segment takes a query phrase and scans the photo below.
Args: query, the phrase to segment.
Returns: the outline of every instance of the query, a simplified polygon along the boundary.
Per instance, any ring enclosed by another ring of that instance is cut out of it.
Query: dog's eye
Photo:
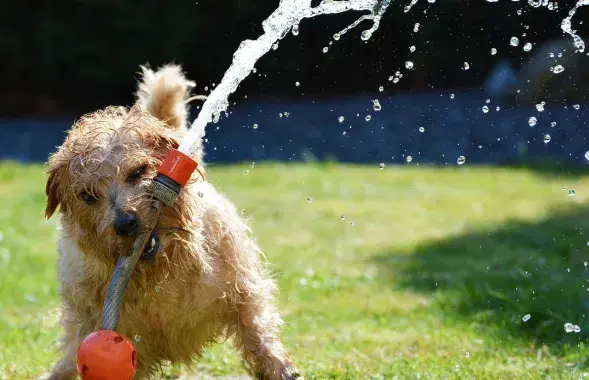
[[[139,179],[143,176],[147,169],[147,167],[148,166],[144,165],[135,170],[129,175],[127,179],[129,182],[133,182]]]
[[[82,191],[79,196],[85,203],[91,205],[91,204],[95,204],[98,200],[99,199],[95,196],[91,194],[86,191]]]

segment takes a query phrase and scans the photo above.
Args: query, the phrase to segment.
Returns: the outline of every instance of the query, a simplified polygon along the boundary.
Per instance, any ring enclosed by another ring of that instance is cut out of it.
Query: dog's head
[[[59,207],[62,227],[73,236],[86,254],[98,255],[111,260],[122,254],[130,254],[132,240],[149,225],[155,216],[155,204],[151,196],[151,185],[156,169],[171,149],[177,148],[183,132],[150,115],[139,106],[129,109],[113,107],[84,116],[74,124],[62,146],[51,157],[48,164],[48,178],[46,187],[47,201],[45,213],[49,219]],[[166,244],[166,238],[174,230],[183,228],[185,220],[182,209],[184,200],[180,197],[176,205],[166,209],[144,252],[144,256],[152,256]]]

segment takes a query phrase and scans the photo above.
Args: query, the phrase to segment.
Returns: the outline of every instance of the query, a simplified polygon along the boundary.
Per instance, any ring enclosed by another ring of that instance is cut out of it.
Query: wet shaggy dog
[[[299,377],[279,338],[281,320],[274,306],[275,283],[263,267],[260,250],[233,204],[196,173],[172,207],[166,207],[134,272],[123,300],[118,332],[130,337],[142,337],[135,344],[138,355],[137,379],[154,377],[163,362],[190,364],[210,342],[230,338],[234,341],[252,375],[264,379],[293,379]],[[49,159],[48,168],[46,217],[50,217],[59,209],[59,267],[65,335],[64,356],[53,369],[50,379],[71,379],[77,377],[76,352],[79,344],[87,335],[100,327],[102,310],[109,281],[119,255],[130,255],[133,239],[154,216],[154,204],[150,195],[151,181],[158,166],[172,148],[177,148],[187,129],[189,91],[195,84],[185,78],[179,66],[167,65],[156,71],[144,67],[137,94],[137,104],[130,108],[111,107],[84,116],[74,124],[62,146]],[[202,168],[202,144],[196,158]]]

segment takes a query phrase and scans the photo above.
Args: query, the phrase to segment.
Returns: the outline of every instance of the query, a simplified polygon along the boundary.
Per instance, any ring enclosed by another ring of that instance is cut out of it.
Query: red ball
[[[77,355],[77,368],[80,375],[84,380],[131,380],[135,373],[137,368],[137,354],[131,341],[126,337],[110,330],[100,330],[90,334],[83,340],[78,348]]]

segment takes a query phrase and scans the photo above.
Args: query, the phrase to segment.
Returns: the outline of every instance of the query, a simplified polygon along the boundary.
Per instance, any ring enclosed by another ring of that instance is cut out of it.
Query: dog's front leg
[[[279,332],[282,322],[270,302],[270,297],[259,297],[248,296],[236,305],[237,313],[237,337],[236,341],[242,353],[244,359],[257,379],[266,380],[281,380],[302,379],[286,351],[279,337]]]
[[[77,349],[82,339],[95,329],[96,325],[96,321],[81,318],[79,315],[70,313],[66,311],[62,317],[62,321],[65,331],[65,335],[63,345],[64,355],[60,361],[55,366],[48,380],[70,380],[77,379],[78,370],[76,365],[77,355]]]

